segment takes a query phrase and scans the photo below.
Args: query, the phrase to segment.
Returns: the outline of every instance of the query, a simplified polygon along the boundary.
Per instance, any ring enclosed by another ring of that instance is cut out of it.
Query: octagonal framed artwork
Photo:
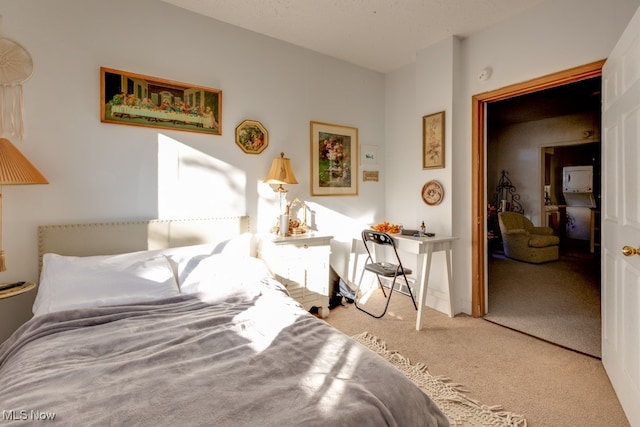
[[[245,120],[236,127],[236,133],[235,137],[236,143],[245,153],[252,154],[260,154],[268,145],[268,132],[264,126],[259,121],[249,120]]]

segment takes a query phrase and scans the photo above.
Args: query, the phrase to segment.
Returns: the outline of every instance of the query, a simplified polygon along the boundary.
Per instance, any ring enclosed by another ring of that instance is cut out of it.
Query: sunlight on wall
[[[246,190],[247,180],[245,172],[209,155],[188,146],[163,134],[158,134],[158,212],[159,218],[189,218],[243,215],[247,214],[246,197]]]
[[[333,239],[331,245],[331,266],[338,275],[346,280],[350,281],[353,274],[353,257],[352,248],[353,240],[361,240],[361,231],[374,222],[374,211],[362,212],[357,216],[351,217],[340,213],[321,204],[313,202],[305,202],[309,207],[311,211],[311,217],[310,224],[315,232],[324,235],[332,235]]]
[[[315,202],[305,201],[311,210],[314,223],[318,231],[331,230],[331,234],[340,240],[347,239],[354,237],[359,237],[362,229],[374,223],[374,214],[373,210],[369,212],[360,212],[358,216],[348,216],[337,211]]]
[[[257,209],[259,217],[251,220],[257,225],[256,231],[260,233],[269,233],[272,227],[275,226],[278,221],[280,210],[280,197],[279,193],[274,191],[277,186],[264,183],[262,180],[258,180],[257,184],[258,196],[258,204]],[[288,195],[283,200],[283,202],[290,201]]]

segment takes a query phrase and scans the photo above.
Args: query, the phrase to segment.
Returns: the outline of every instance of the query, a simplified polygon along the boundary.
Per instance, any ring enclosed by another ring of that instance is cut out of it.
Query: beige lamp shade
[[[45,178],[7,138],[0,138],[0,185],[49,184]],[[4,249],[2,251],[2,230],[1,226],[2,214],[2,195],[0,191],[0,271],[6,270]]]
[[[280,184],[278,191],[284,191],[282,184],[296,184],[298,183],[293,172],[290,159],[285,157],[283,151],[279,158],[274,158],[272,162],[271,167],[264,182],[270,184]]]
[[[31,163],[7,138],[0,138],[0,185],[38,184],[48,184],[47,180]]]

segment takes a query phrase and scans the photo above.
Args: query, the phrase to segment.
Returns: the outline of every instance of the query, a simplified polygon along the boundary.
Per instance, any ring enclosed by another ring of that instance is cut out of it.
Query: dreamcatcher
[[[24,134],[24,113],[23,90],[23,83],[29,79],[33,72],[33,64],[31,56],[25,48],[15,41],[5,37],[0,36],[0,135],[4,135],[9,129],[11,135],[22,138]]]
[[[46,179],[30,163],[9,140],[3,137],[10,128],[10,134],[22,139],[24,135],[24,119],[23,84],[31,77],[33,70],[33,63],[30,54],[18,43],[8,38],[0,36],[0,271],[6,270],[4,249],[2,251],[2,185],[9,184],[24,184],[47,183]]]

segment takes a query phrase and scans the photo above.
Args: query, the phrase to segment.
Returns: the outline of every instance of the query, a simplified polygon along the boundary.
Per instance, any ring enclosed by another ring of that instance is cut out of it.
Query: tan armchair
[[[518,260],[531,263],[540,263],[557,260],[559,257],[559,245],[560,241],[559,237],[553,235],[553,230],[549,227],[535,227],[532,222],[522,214],[514,212],[500,212],[498,215],[498,220],[503,242],[504,253],[507,257]]]

